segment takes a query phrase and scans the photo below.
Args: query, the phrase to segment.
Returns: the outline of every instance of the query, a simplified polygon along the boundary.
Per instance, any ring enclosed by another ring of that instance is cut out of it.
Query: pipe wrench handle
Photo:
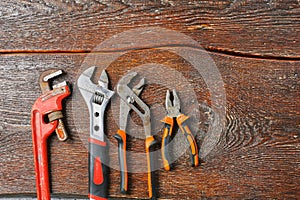
[[[32,108],[31,115],[31,123],[32,133],[33,147],[35,168],[37,196],[38,200],[50,200],[49,174],[48,169],[47,144],[47,140],[50,135],[54,132],[58,125],[58,120],[54,120],[48,123],[45,122],[45,118],[49,118],[49,113],[62,110],[62,100],[71,94],[68,86],[64,86],[47,92],[40,96],[35,102]]]
[[[88,197],[91,199],[100,200],[106,200],[108,197],[108,166],[105,165],[108,151],[107,152],[107,147],[105,142],[94,138],[90,138],[89,141],[89,193]]]
[[[120,184],[120,189],[121,193],[126,194],[128,190],[128,173],[127,168],[126,149],[126,132],[122,130],[118,130],[117,134],[114,135],[118,142],[118,151],[120,170],[121,179]]]
[[[36,181],[37,199],[40,200],[50,200],[50,194],[49,177],[48,167],[47,144],[47,139],[49,136],[55,129],[57,125],[57,121],[50,122],[49,124],[45,124],[43,120],[43,114],[41,113],[37,110],[33,110],[32,113],[32,124],[31,122],[32,129],[33,151],[34,155],[35,173],[36,177]]]

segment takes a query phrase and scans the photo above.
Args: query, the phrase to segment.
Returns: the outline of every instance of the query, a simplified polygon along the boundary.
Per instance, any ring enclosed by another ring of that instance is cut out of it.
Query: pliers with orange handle
[[[129,113],[131,109],[131,108],[126,101],[132,101],[129,99],[126,100],[120,99],[120,112],[119,125],[119,129],[115,135],[113,136],[117,139],[118,143],[118,152],[119,156],[120,172],[121,178],[120,185],[120,189],[121,193],[126,194],[128,190],[128,176],[127,165],[126,152],[127,144],[126,140],[127,136],[126,135],[126,130],[128,119]],[[143,89],[144,88],[145,80],[146,79],[142,78],[139,83],[132,88],[133,93],[137,96],[139,96]]]
[[[138,114],[141,119],[143,123],[144,130],[145,136],[145,145],[147,160],[148,187],[149,197],[151,199],[156,199],[156,193],[154,185],[154,172],[153,174],[154,168],[154,153],[152,152],[153,148],[156,143],[156,141],[151,133],[151,129],[150,110],[149,108],[138,96],[141,91],[142,87],[144,84],[143,78],[138,85],[132,89],[128,85],[131,81],[138,74],[135,72],[130,72],[122,77],[119,82],[117,86],[117,92],[120,97],[122,101],[121,106],[125,106],[126,108],[121,107],[120,120],[127,123],[127,119],[130,108],[131,109]],[[116,136],[117,138],[120,137],[118,140],[119,144],[119,158],[121,169],[121,173],[125,172],[125,174],[127,173],[126,168],[127,170],[126,155],[126,139],[125,126],[124,124],[120,126],[121,131],[119,130]],[[125,187],[127,187],[127,179],[125,179],[126,182],[121,182],[121,191],[124,183]]]
[[[174,125],[174,118],[176,118],[176,121],[180,129],[188,141],[190,149],[191,159],[192,166],[198,166],[199,162],[197,145],[196,141],[187,124],[186,125],[186,121],[189,117],[181,113],[180,110],[181,106],[180,105],[180,100],[177,94],[175,88],[173,91],[173,103],[170,99],[170,91],[168,90],[166,94],[166,105],[167,115],[162,121],[164,124],[164,131],[162,141],[162,157],[165,170],[170,170],[171,168],[171,161],[169,153],[166,147],[167,147],[171,140],[172,133]]]

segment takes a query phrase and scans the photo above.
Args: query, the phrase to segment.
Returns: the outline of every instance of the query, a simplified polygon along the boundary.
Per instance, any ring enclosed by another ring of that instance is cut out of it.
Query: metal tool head
[[[107,101],[113,96],[114,92],[108,89],[108,78],[107,74],[105,70],[103,70],[98,82],[98,84],[93,83],[92,78],[97,68],[93,66],[85,70],[79,77],[77,83],[80,91],[87,104],[89,104],[89,103],[96,92],[104,97],[102,102],[98,103],[103,104],[105,99]]]
[[[108,88],[108,82],[109,84],[108,76],[105,70],[103,70],[100,76],[98,83],[101,87]]]
[[[133,90],[134,93],[138,96],[139,96],[144,87],[146,80],[145,82],[145,78],[142,78],[138,84],[134,86],[132,90]]]
[[[96,67],[90,67],[83,72],[79,77],[77,83],[80,91],[88,107],[90,115],[90,136],[99,140],[104,141],[104,112],[108,103],[110,99],[113,95],[114,91],[108,89],[108,78],[107,73],[103,70],[98,82],[98,84],[93,83],[92,78],[96,70]]]
[[[137,76],[137,72],[131,72],[125,75],[119,80],[118,85],[118,86],[127,85],[128,85],[135,76]]]
[[[45,71],[40,75],[39,82],[42,92],[43,93],[44,93],[51,90],[51,89],[56,88],[67,85],[66,81],[62,82],[52,86],[50,85],[50,81],[56,77],[57,77],[63,74],[63,71],[61,70],[51,69],[46,71]]]
[[[176,117],[180,115],[181,114],[180,111],[180,100],[175,89],[173,89],[173,102],[171,101],[170,96],[170,92],[171,91],[167,90],[166,95],[166,109],[169,117]]]
[[[143,122],[146,137],[151,136],[150,115],[150,110],[148,106],[138,97],[139,94],[142,90],[145,83],[145,79],[143,78],[132,90],[128,85],[131,81],[137,74],[136,72],[132,72],[122,77],[117,86],[117,92],[121,99],[122,99],[123,103],[121,101],[120,116],[120,129],[124,128],[123,130],[125,129],[127,122],[127,117],[130,110],[129,107],[130,108],[137,113],[142,120]],[[122,108],[122,106],[127,106],[128,108]],[[125,120],[125,125],[124,123]]]
[[[131,109],[131,108],[122,98],[120,101],[120,114],[119,125],[119,129],[122,130],[126,131],[127,122],[129,113]],[[132,91],[138,96],[139,96],[143,89],[145,84],[145,78],[142,78],[138,84],[133,87]]]
[[[52,84],[51,80],[63,74],[62,70],[51,69],[46,71],[45,71],[40,75],[39,82],[42,93],[46,94],[48,94],[41,99],[45,99],[49,98],[49,95],[55,95],[61,93],[70,93],[68,86],[66,89],[67,83],[68,82],[64,81],[54,85],[50,85]],[[55,130],[57,136],[60,141],[65,141],[67,138],[67,132],[66,130],[62,119],[63,117],[62,111],[55,111],[51,113],[48,113],[49,122],[53,121],[58,120],[58,124],[56,129]]]

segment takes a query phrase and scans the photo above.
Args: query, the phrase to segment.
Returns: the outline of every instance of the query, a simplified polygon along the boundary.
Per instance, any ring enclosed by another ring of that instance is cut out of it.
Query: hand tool
[[[58,138],[62,141],[66,139],[66,133],[63,125],[61,120],[62,116],[62,100],[71,94],[69,87],[65,81],[61,83],[54,85],[51,88],[49,81],[53,78],[63,73],[62,70],[48,70],[41,74],[39,81],[43,93],[35,102],[32,108],[31,115],[32,138],[33,142],[33,147],[35,167],[36,180],[37,198],[40,200],[49,200],[50,198],[49,176],[48,171],[47,144],[47,139],[56,128],[57,134]]]
[[[128,116],[131,109],[129,105],[122,98],[120,101],[120,114],[119,125],[119,129],[115,135],[113,136],[117,139],[118,143],[118,150],[120,169],[120,173],[121,177],[120,188],[121,193],[126,194],[128,190],[128,175],[127,170],[126,149],[126,131]],[[145,79],[143,77],[137,85],[133,87],[132,91],[133,91],[135,95],[139,96],[143,89],[143,87],[145,83]]]
[[[117,86],[117,92],[120,97],[133,111],[137,113],[140,118],[142,119],[145,135],[146,136],[145,143],[147,161],[147,165],[148,171],[147,169],[148,179],[148,190],[150,199],[154,199],[157,197],[156,196],[153,184],[154,182],[153,170],[154,166],[153,153],[150,152],[156,142],[154,138],[151,134],[150,111],[150,110],[146,104],[137,96],[138,92],[139,91],[135,91],[128,86],[130,82],[137,74],[136,72],[132,72],[122,77]],[[122,116],[119,118],[122,120],[126,120],[128,119],[123,119]],[[122,151],[126,153],[126,149],[122,149],[124,150]],[[144,85],[143,81],[139,84]],[[121,115],[125,115],[121,113],[119,114]],[[126,127],[122,127],[123,130]]]
[[[165,170],[169,171],[171,167],[170,166],[171,162],[169,153],[166,147],[170,143],[173,129],[174,125],[174,119],[172,118],[176,118],[176,121],[179,127],[186,138],[188,140],[190,149],[191,159],[192,166],[198,166],[198,155],[197,144],[195,139],[189,128],[186,123],[186,121],[189,117],[185,115],[180,112],[181,107],[180,104],[180,100],[177,94],[175,88],[173,91],[173,103],[170,99],[170,92],[171,91],[167,90],[166,97],[166,105],[167,115],[162,121],[164,124],[164,131],[162,141],[162,157],[164,165]]]
[[[108,193],[108,168],[106,164],[107,162],[107,148],[105,140],[104,127],[104,113],[107,105],[114,92],[108,89],[108,82],[109,82],[107,74],[104,69],[101,74],[99,79],[98,84],[94,84],[91,79],[93,75],[96,70],[96,67],[90,67],[83,72],[78,79],[78,87],[88,107],[90,116],[90,126],[89,149],[89,198],[98,200],[103,199],[107,199]]]
[[[51,90],[50,83],[49,81],[53,78],[62,74],[63,74],[63,72],[62,70],[58,70],[52,69],[54,70],[49,70],[42,73],[39,80],[41,91],[42,89],[42,93],[45,93]],[[50,113],[49,116],[48,115],[50,121],[54,121],[51,119],[58,119],[58,125],[55,131],[59,140],[61,141],[65,141],[67,138],[67,132],[64,125],[63,120],[62,122],[63,115],[61,111],[57,111]],[[60,85],[56,85],[53,87],[57,87]]]

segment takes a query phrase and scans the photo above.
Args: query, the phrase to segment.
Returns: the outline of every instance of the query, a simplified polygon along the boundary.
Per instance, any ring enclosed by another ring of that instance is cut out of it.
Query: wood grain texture
[[[212,1],[183,1],[177,0],[171,1],[167,0],[151,1],[110,1],[60,0],[56,1],[42,0],[27,0],[21,1],[1,0],[0,5],[0,52],[29,52],[36,51],[41,52],[45,51],[56,52],[80,52],[91,51],[96,46],[95,41],[101,41],[123,31],[135,28],[144,27],[158,26],[182,32],[197,41],[206,49],[223,52],[229,54],[235,54],[265,57],[288,58],[299,58],[300,52],[299,44],[300,22],[300,5],[298,0],[276,1],[245,0],[239,1],[232,0]]]
[[[226,93],[226,121],[225,126],[217,145],[203,160],[200,167],[194,168],[190,167],[188,150],[176,160],[174,171],[167,172],[161,169],[156,172],[159,183],[157,187],[161,199],[235,198],[240,199],[297,199],[300,195],[300,167],[300,152],[299,147],[300,125],[300,62],[279,60],[244,58],[211,53],[223,79]],[[0,60],[0,144],[0,175],[0,194],[26,194],[33,195],[35,191],[35,181],[31,139],[30,116],[31,105],[40,94],[40,90],[37,82],[39,74],[43,71],[51,68],[64,69],[69,74],[60,80],[67,79],[74,84],[80,71],[83,62],[89,54],[22,54],[18,55],[1,55]],[[84,104],[76,92],[76,86],[73,86],[74,95],[65,102],[70,139],[63,143],[59,142],[54,135],[49,139],[50,150],[52,194],[75,195],[87,195],[87,153],[84,140],[87,134],[80,131],[78,125],[88,128],[88,118],[84,118],[79,122],[76,118],[78,110],[73,107],[79,103]],[[189,122],[195,134],[199,147],[203,147],[203,137],[216,116],[211,105],[210,92],[201,76],[198,76],[192,66],[179,56],[164,50],[147,49],[129,52],[123,55],[111,64],[107,69],[111,82],[110,87],[114,87],[121,76],[127,71],[148,63],[159,63],[174,69],[182,74],[188,81],[199,102],[198,110],[202,122],[197,124],[193,119]],[[119,171],[113,167],[110,172],[110,182],[109,193],[111,197],[147,198],[147,173],[130,173],[130,194],[126,196],[119,194]],[[166,88],[162,83],[148,83],[142,94],[142,98],[151,108],[163,108]],[[116,96],[108,108],[106,123],[108,138],[112,145],[117,143],[112,136],[116,133],[118,122],[115,118],[113,106],[119,102]],[[142,134],[138,132],[129,137],[129,151],[135,152],[144,152],[144,140],[137,138]],[[161,110],[153,109],[155,118],[153,122],[158,141],[161,141],[162,125],[159,121],[165,113]],[[129,159],[129,168],[134,170],[144,163],[143,159],[137,161],[134,153]],[[190,98],[183,95],[187,91],[175,83],[183,102],[188,102]],[[117,163],[117,152],[110,150],[111,163]],[[193,113],[192,109],[184,104],[182,109],[187,114]],[[184,143],[178,132],[177,143],[180,149]],[[137,124],[141,123],[136,115],[132,113],[132,120]],[[166,83],[165,74],[157,74]],[[160,157],[157,163],[161,163]],[[96,62],[107,62],[104,60]]]

